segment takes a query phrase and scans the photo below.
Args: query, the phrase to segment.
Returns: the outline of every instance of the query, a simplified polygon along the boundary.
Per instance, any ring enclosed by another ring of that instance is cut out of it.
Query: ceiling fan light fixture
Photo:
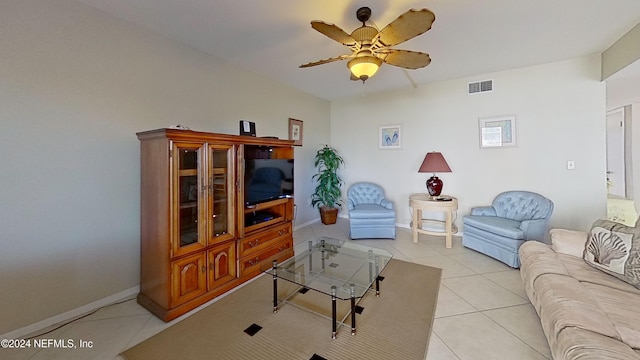
[[[363,81],[364,81],[371,77],[375,74],[382,63],[382,60],[374,56],[366,55],[368,56],[360,56],[353,59],[348,62],[347,66],[355,77]]]
[[[347,64],[351,74],[350,80],[360,80],[364,82],[375,74],[383,62],[393,66],[408,69],[417,69],[428,65],[431,61],[429,54],[421,52],[391,48],[430,30],[436,16],[429,10],[425,8],[417,10],[411,9],[404,13],[380,30],[373,26],[366,25],[371,15],[371,9],[367,7],[360,7],[355,14],[357,18],[363,25],[356,29],[350,34],[333,24],[317,20],[311,21],[311,27],[331,39],[349,48],[351,53],[325,59],[300,65],[301,69],[343,60],[350,59]]]

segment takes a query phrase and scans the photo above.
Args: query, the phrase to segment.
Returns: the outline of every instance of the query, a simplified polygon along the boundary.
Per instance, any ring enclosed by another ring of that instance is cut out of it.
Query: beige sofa
[[[640,359],[640,292],[637,288],[586,263],[582,256],[590,233],[557,229],[551,230],[551,246],[535,241],[528,241],[520,247],[521,273],[527,295],[538,313],[554,359],[598,359]]]

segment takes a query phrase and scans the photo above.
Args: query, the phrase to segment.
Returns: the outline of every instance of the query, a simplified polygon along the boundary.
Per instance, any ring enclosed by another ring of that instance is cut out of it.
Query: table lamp
[[[419,173],[425,172],[429,172],[434,174],[426,181],[426,185],[428,193],[434,198],[440,195],[443,187],[443,182],[436,175],[437,172],[451,172],[450,168],[443,156],[441,152],[428,152],[425,157],[419,169]]]

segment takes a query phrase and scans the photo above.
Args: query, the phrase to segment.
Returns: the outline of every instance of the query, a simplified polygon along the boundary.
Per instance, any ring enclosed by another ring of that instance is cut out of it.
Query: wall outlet
[[[575,161],[571,160],[568,160],[567,163],[567,169],[570,170],[574,170],[575,168]]]

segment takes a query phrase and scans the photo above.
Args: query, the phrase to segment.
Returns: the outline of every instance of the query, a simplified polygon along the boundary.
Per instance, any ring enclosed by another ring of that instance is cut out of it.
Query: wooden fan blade
[[[352,55],[342,55],[335,57],[320,60],[300,65],[299,67],[301,68],[305,68],[328,63],[343,60],[351,57],[354,55],[350,54]]]
[[[357,42],[351,35],[347,33],[339,27],[333,24],[326,23],[322,21],[312,21],[311,24],[312,28],[323,34],[328,37],[340,43],[349,47],[353,47],[357,46]]]
[[[381,30],[373,40],[372,43],[378,47],[386,47],[399,44],[419,35],[429,30],[435,20],[435,16],[430,10],[426,9],[417,10],[411,9],[397,18]]]
[[[377,50],[375,54],[384,62],[396,66],[409,69],[416,69],[424,67],[430,64],[431,60],[429,55],[425,53],[405,50],[389,49]]]

